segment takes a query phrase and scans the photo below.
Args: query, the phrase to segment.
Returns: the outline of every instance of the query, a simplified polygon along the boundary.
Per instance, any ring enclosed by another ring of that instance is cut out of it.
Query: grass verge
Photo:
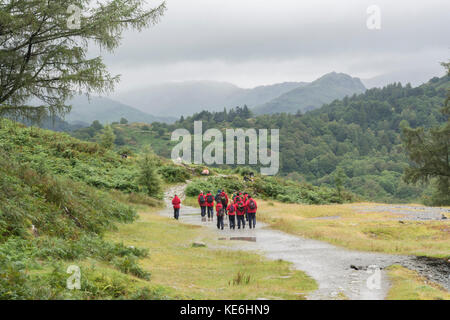
[[[389,277],[391,281],[391,287],[388,293],[387,299],[390,300],[450,300],[450,293],[438,285],[417,274],[416,272],[398,265],[393,265],[387,269]]]
[[[434,221],[417,221],[405,220],[400,222],[389,212],[359,213],[353,208],[356,204],[330,205],[309,205],[287,204],[276,202],[259,200],[258,205],[258,219],[269,224],[274,228],[293,234],[324,241],[350,249],[398,254],[425,256],[449,259],[450,245],[450,220]],[[364,203],[356,205],[360,207],[373,207],[377,204]]]
[[[141,248],[147,248],[150,253],[148,257],[140,260],[140,264],[143,269],[151,272],[151,284],[167,288],[170,287],[173,291],[172,297],[179,299],[255,299],[259,298],[280,299],[304,299],[305,294],[317,288],[315,281],[302,272],[292,270],[290,263],[283,261],[273,261],[262,258],[259,254],[217,248],[219,242],[212,235],[200,227],[180,224],[170,219],[157,215],[155,207],[152,211],[141,215],[137,222],[127,225],[120,225],[117,231],[109,233],[105,238]],[[202,241],[208,246],[197,248],[191,246],[194,241]]]

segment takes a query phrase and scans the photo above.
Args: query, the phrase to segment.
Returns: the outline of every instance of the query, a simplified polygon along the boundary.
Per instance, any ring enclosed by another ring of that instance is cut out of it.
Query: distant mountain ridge
[[[117,99],[126,103],[134,106],[142,111],[157,115],[167,115],[168,113],[176,117],[183,115],[190,115],[203,110],[218,111],[246,104],[249,107],[255,106],[264,103],[273,99],[288,91],[306,84],[301,82],[288,82],[265,86],[261,86],[251,89],[244,89],[230,83],[213,81],[188,81],[184,82],[168,83],[155,85],[142,89],[134,90],[125,94],[118,95]]]
[[[310,83],[285,93],[271,101],[254,108],[255,114],[271,114],[284,112],[287,113],[295,113],[298,111],[305,112],[319,108],[323,105],[342,98],[356,94],[364,93],[366,89],[364,85],[359,78],[355,78],[343,73],[331,72]]]
[[[146,123],[159,122],[173,122],[177,119],[169,117],[160,117],[149,114],[130,106],[106,97],[92,97],[89,99],[85,96],[76,96],[67,102],[67,104],[72,105],[72,111],[65,116],[65,121],[72,123],[91,123],[95,120],[98,120],[102,123],[111,123],[120,120],[122,117],[126,119],[130,122],[142,122]]]
[[[414,68],[404,69],[393,71],[389,73],[385,73],[368,79],[361,79],[364,84],[368,89],[376,87],[381,88],[389,84],[397,83],[399,82],[405,85],[409,82],[414,88],[428,82],[428,80],[434,77],[441,77],[445,76],[445,71],[443,71],[440,65],[436,64],[436,66],[432,68],[426,68],[418,66]]]
[[[165,115],[169,114],[175,117],[191,115],[204,110],[215,111],[221,111],[225,108],[229,109],[238,106],[246,105],[254,110],[257,114],[285,112],[294,113],[298,110],[306,111],[318,108],[325,104],[349,95],[363,93],[366,89],[360,80],[345,74],[332,72],[310,83],[306,82],[287,82],[270,85],[260,86],[250,89],[241,88],[231,83],[212,81],[191,81],[170,83],[155,85],[118,95],[117,99],[135,107],[142,111],[156,115]]]

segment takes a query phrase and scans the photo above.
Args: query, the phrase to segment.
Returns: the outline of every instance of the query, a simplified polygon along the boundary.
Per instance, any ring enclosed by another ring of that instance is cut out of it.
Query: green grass
[[[196,299],[254,299],[260,297],[279,299],[304,299],[304,294],[316,288],[315,282],[300,271],[293,271],[289,263],[282,261],[269,261],[256,254],[213,248],[220,245],[212,236],[192,226],[185,226],[152,214],[141,215],[140,221],[132,223],[137,217],[136,210],[160,210],[163,201],[146,196],[135,180],[138,169],[135,156],[124,160],[116,153],[89,142],[83,142],[64,134],[23,126],[3,119],[0,123],[0,263],[0,299],[171,299],[175,298]],[[175,167],[166,160],[160,159],[156,165],[166,180],[164,186],[178,183],[200,171],[201,167]],[[66,289],[67,269],[69,265],[81,266],[82,279],[81,290]],[[209,244],[207,248],[192,248],[192,242],[199,239]],[[289,274],[289,279],[279,278]]]
[[[191,196],[186,196],[182,203],[183,204],[187,206],[196,207],[200,206],[199,205],[197,199],[197,197]]]
[[[134,162],[122,160],[116,153],[102,148],[96,144],[79,141],[64,134],[28,127],[3,119],[0,122],[0,217],[0,299],[72,299],[129,298],[138,293],[142,296],[154,297],[151,292],[139,292],[127,289],[126,280],[129,275],[146,280],[150,279],[150,273],[140,268],[138,261],[147,254],[145,250],[127,248],[120,244],[105,241],[101,236],[108,230],[114,230],[116,223],[130,223],[137,218],[136,210],[131,206],[160,206],[162,202],[143,194],[133,181],[132,172],[138,172]],[[111,282],[102,278],[103,270],[86,269],[82,291],[67,291],[65,283],[68,276],[65,268],[68,263],[80,263],[88,259],[96,262],[124,275]],[[105,286],[109,288],[124,287],[122,295],[103,290]]]
[[[450,250],[450,224],[448,220],[436,221],[406,221],[399,223],[392,214],[385,212],[362,214],[353,209],[351,204],[317,205],[309,205],[287,204],[272,201],[270,202],[259,200],[258,219],[269,224],[274,228],[293,234],[323,241],[351,249],[398,254],[425,256],[441,258],[448,258]],[[378,204],[364,203],[356,205],[372,207]],[[340,219],[315,219],[322,217],[333,217],[338,215]]]
[[[450,293],[438,285],[429,281],[423,277],[419,276],[416,272],[398,265],[395,265],[388,268],[388,273],[391,283],[391,287],[388,293],[387,299],[390,300],[450,300]]]
[[[270,261],[254,253],[228,250],[218,246],[223,246],[212,234],[197,226],[183,225],[153,213],[143,213],[137,222],[127,225],[120,225],[118,231],[109,233],[107,238],[112,241],[122,241],[126,244],[148,249],[150,253],[149,257],[141,260],[141,265],[144,270],[152,270],[151,284],[172,288],[176,293],[174,298],[181,299],[254,299],[258,298],[281,299],[304,299],[305,294],[317,288],[316,283],[302,272],[293,270],[289,262],[281,261]],[[194,241],[204,241],[208,247],[200,248],[195,248],[191,246]],[[283,276],[291,276],[288,278],[280,278]]]

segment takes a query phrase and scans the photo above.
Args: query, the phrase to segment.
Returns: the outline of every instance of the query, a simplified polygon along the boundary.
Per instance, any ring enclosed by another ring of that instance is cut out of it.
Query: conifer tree
[[[404,146],[412,163],[410,167],[405,170],[404,178],[405,182],[411,183],[435,181],[436,187],[436,191],[433,196],[432,204],[437,205],[450,205],[450,117],[450,89],[449,89],[444,107],[443,106],[442,113],[447,116],[447,122],[440,126],[434,127],[426,131],[423,127],[413,129],[406,126],[402,128],[402,137]],[[450,63],[444,63],[443,66],[447,68],[448,73],[450,76]]]
[[[112,125],[106,125],[102,131],[102,132],[100,136],[100,145],[105,148],[107,149],[111,149],[114,145],[114,142],[116,138],[116,136],[112,127],[110,126]]]
[[[153,152],[149,149],[147,149],[139,163],[140,170],[138,178],[138,183],[146,189],[149,196],[157,197],[161,191],[161,179],[159,175],[156,170],[158,162],[158,160]]]
[[[57,115],[62,116],[70,110],[70,106],[66,105],[66,101],[76,93],[101,93],[111,91],[119,78],[110,74],[100,57],[88,57],[88,46],[94,45],[111,52],[119,46],[122,33],[127,29],[140,30],[158,22],[165,10],[165,2],[152,9],[145,9],[145,0],[107,0],[100,2],[89,0],[6,0],[0,2],[0,116],[5,115],[35,119],[48,115]],[[29,104],[32,99],[43,105],[38,107]]]

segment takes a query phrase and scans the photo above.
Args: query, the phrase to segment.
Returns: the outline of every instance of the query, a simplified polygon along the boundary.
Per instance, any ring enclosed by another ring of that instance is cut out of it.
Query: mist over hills
[[[308,84],[290,91],[254,109],[255,113],[260,114],[271,114],[283,112],[290,113],[295,113],[298,111],[305,112],[319,108],[323,105],[344,97],[362,93],[367,90],[359,78],[355,78],[343,73],[332,72],[323,76],[316,80]]]
[[[93,97],[89,100],[84,96],[77,96],[68,102],[72,106],[72,110],[64,119],[71,124],[90,124],[93,120],[98,120],[103,123],[118,121],[123,117],[132,122],[173,122],[182,115],[187,116],[205,110],[213,112],[240,106],[247,105],[255,114],[294,113],[298,111],[305,112],[319,108],[323,105],[344,97],[365,92],[366,88],[379,87],[388,83],[401,82],[405,85],[408,81],[414,86],[418,85],[425,76],[421,70],[409,71],[386,74],[369,79],[361,80],[344,73],[333,72],[326,74],[312,82],[286,82],[269,85],[259,86],[249,89],[239,87],[231,83],[214,81],[193,81],[177,82],[154,85],[118,95],[113,98],[101,97]]]
[[[241,88],[231,83],[212,81],[189,81],[154,85],[119,95],[117,99],[135,107],[144,112],[156,115],[187,116],[203,110],[216,111],[246,105],[254,110],[257,114],[286,112],[294,113],[298,110],[306,111],[318,108],[325,104],[348,95],[363,93],[366,89],[360,80],[345,74],[332,72],[310,83],[306,82],[287,82],[257,87],[250,89]]]
[[[183,82],[168,83],[150,86],[146,88],[132,91],[118,96],[117,99],[126,103],[134,106],[142,111],[157,115],[165,115],[169,114],[177,117],[182,115],[186,116],[203,110],[218,111],[246,104],[251,107],[267,102],[291,90],[307,84],[302,82],[288,82],[265,86],[261,86],[251,89],[244,89],[230,83],[213,81],[187,81]]]
[[[413,86],[419,85],[425,76],[420,70],[386,74],[369,79],[361,80],[344,73],[333,72],[326,74],[312,82],[286,82],[256,87],[251,89],[241,88],[231,83],[214,81],[190,81],[159,84],[117,95],[113,99],[104,97],[94,97],[89,101],[85,96],[77,96],[69,102],[73,107],[71,113],[66,116],[66,120],[71,123],[91,123],[94,119],[104,123],[116,121],[123,117],[132,122],[173,122],[182,115],[187,116],[204,110],[215,111],[246,105],[253,110],[255,114],[294,113],[298,111],[305,112],[319,108],[323,105],[344,97],[365,92],[366,88],[380,87],[388,83],[401,82],[405,84],[410,81]]]
[[[65,116],[65,120],[70,123],[85,123],[89,124],[98,119],[102,123],[110,123],[118,121],[122,118],[126,118],[129,122],[142,122],[149,123],[158,121],[159,122],[172,122],[177,119],[166,116],[168,117],[160,117],[149,114],[130,106],[106,97],[92,97],[89,99],[85,96],[76,96],[67,102],[67,104],[72,105],[72,111]]]
[[[436,69],[430,69],[428,68],[424,69],[419,67],[414,69],[400,70],[395,71],[388,73],[382,74],[378,76],[368,79],[361,79],[364,85],[369,89],[376,87],[381,88],[385,86],[390,84],[399,82],[405,85],[409,83],[414,87],[419,86],[428,82],[428,80],[434,77],[441,77],[446,74],[441,70],[440,66],[437,66]]]

